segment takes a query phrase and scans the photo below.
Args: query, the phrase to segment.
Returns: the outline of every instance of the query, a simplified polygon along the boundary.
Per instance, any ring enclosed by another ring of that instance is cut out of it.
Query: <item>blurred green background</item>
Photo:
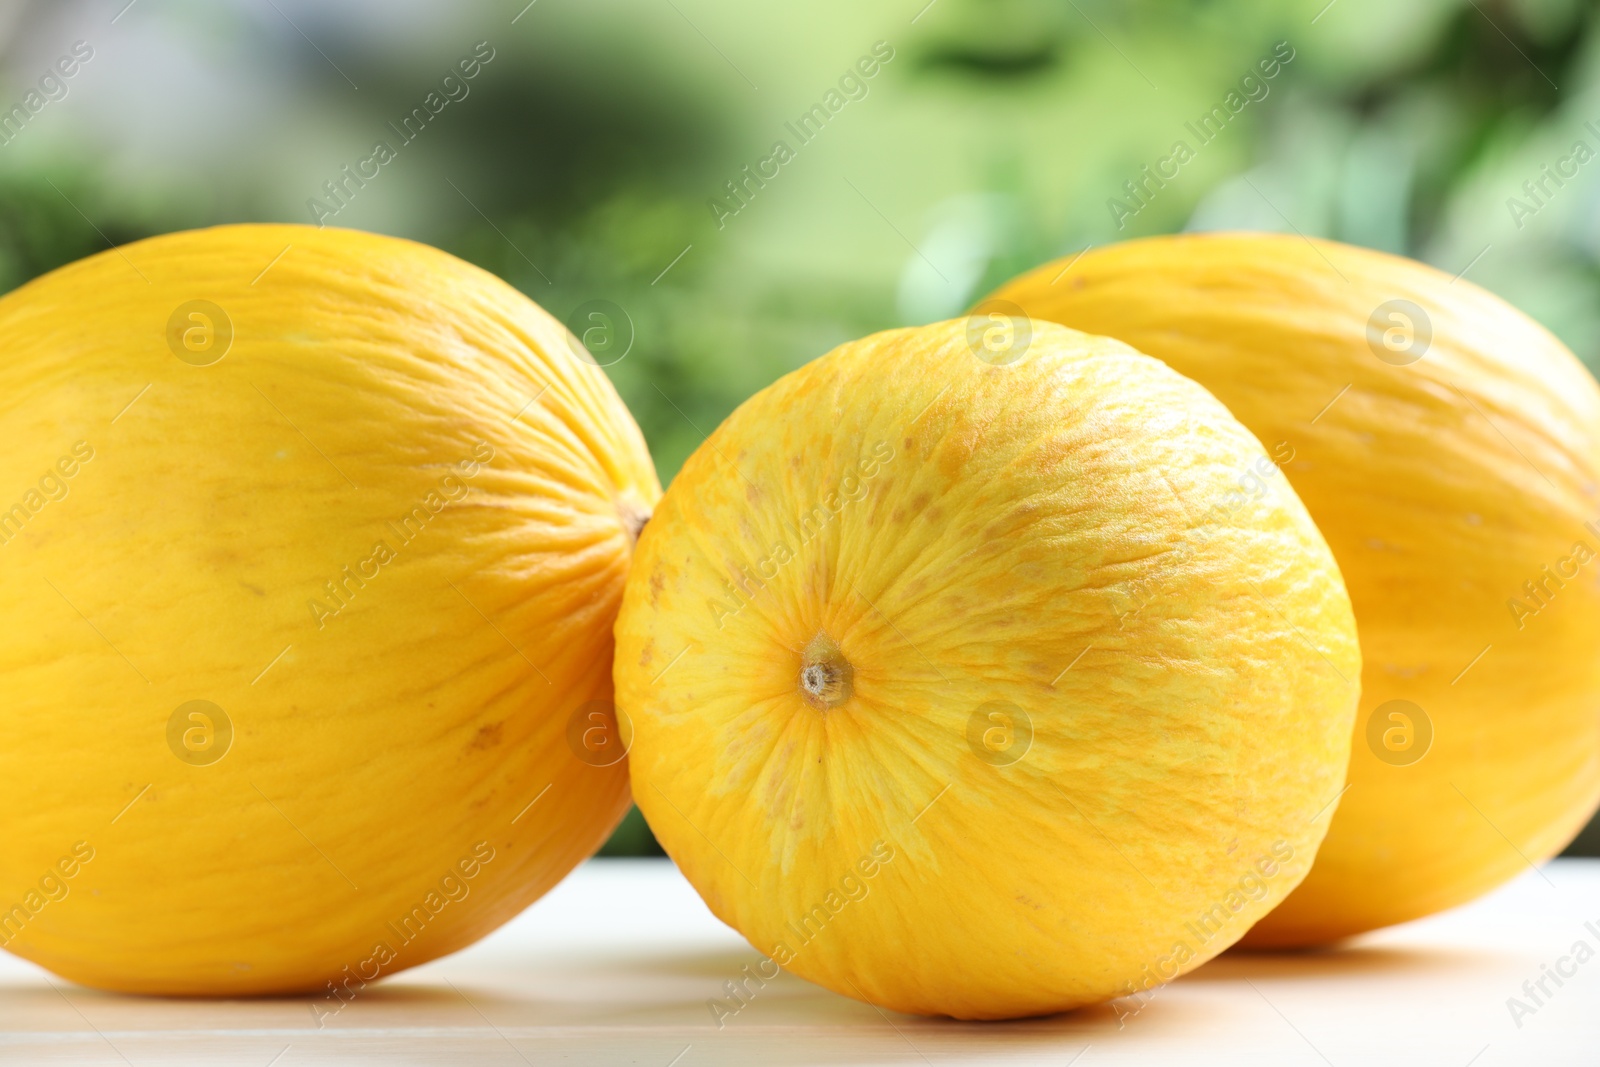
[[[1592,370],[1600,366],[1600,161],[1535,202],[1522,188],[1582,140],[1600,147],[1600,15],[1578,0],[1117,0],[913,0],[891,3],[700,0],[464,0],[452,3],[305,0],[0,2],[0,109],[19,103],[78,41],[93,54],[19,121],[0,128],[0,292],[75,258],[154,233],[237,220],[317,221],[405,236],[437,245],[503,276],[564,320],[585,300],[609,299],[631,320],[632,348],[607,370],[641,424],[665,483],[709,431],[748,395],[840,342],[883,328],[954,316],[996,283],[1043,260],[1127,237],[1189,229],[1296,230],[1414,256],[1497,292],[1553,329]],[[1291,58],[1143,207],[1122,190],[1208,113],[1273,51]],[[338,203],[324,189],[383,140],[396,157]],[[767,160],[781,139],[794,155],[736,201],[725,184]],[[441,108],[441,78],[474,49],[493,58]],[[806,143],[789,128],[833,89],[846,101]],[[615,855],[657,850],[635,811],[606,848]],[[421,106],[428,123],[405,144],[392,126]],[[879,65],[870,78],[840,82],[876,46]],[[1600,855],[1600,823],[1574,849]]]

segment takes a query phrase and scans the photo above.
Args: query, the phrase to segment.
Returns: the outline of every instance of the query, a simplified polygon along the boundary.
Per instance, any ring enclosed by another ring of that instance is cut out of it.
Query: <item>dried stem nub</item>
[[[820,630],[803,651],[799,680],[799,689],[808,703],[821,710],[837,707],[849,700],[853,691],[853,667],[843,655],[838,644]]]

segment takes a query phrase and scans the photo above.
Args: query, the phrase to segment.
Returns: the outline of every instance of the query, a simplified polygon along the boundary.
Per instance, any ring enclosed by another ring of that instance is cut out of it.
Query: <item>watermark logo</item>
[[[865,499],[868,493],[866,482],[876,477],[895,457],[894,447],[881,439],[853,465],[848,465],[834,487],[822,494],[815,504],[795,517],[794,521],[784,520],[780,525],[783,537],[774,540],[769,551],[754,564],[739,566],[723,584],[722,595],[706,600],[719,630],[756,598],[787,564],[800,557],[802,549],[821,536],[830,523],[838,520],[848,505]]]
[[[1539,574],[1523,582],[1522,596],[1508,598],[1507,607],[1519,630],[1525,629],[1527,617],[1536,616],[1551,605],[1558,592],[1568,583],[1578,578],[1582,567],[1595,557],[1595,550],[1584,540],[1574,542],[1568,555],[1558,557],[1553,564],[1541,565]],[[1584,528],[1593,535],[1600,532],[1595,521],[1586,522]]]
[[[219,305],[207,300],[192,300],[179,305],[172,313],[166,325],[166,343],[173,354],[187,364],[199,367],[215,364],[227,354],[234,336],[231,319]]]
[[[894,846],[881,840],[874,843],[870,851],[859,858],[820,899],[799,916],[785,923],[785,940],[776,941],[770,956],[764,956],[754,965],[745,965],[737,978],[725,982],[723,987],[728,999],[711,998],[705,1003],[718,1030],[724,1029],[727,1020],[736,1016],[758,996],[768,983],[776,978],[781,967],[789,966],[808,945],[819,938],[840,913],[852,904],[864,901],[870,893],[870,881],[897,856]]]
[[[386,923],[380,936],[375,938],[371,954],[365,958],[343,967],[342,971],[326,982],[323,1004],[309,1004],[310,1009],[319,1029],[325,1028],[328,1019],[337,1015],[362,992],[367,984],[383,976],[409,944],[421,936],[436,917],[453,903],[459,903],[471,893],[471,882],[497,856],[494,847],[488,841],[479,841],[474,845],[471,853],[464,855],[419,897],[415,898],[410,910]]]
[[[1160,988],[1177,977],[1210,941],[1219,936],[1250,903],[1264,901],[1270,894],[1268,883],[1295,855],[1294,847],[1280,838],[1270,846],[1270,852],[1261,852],[1222,897],[1184,923],[1184,935],[1175,938],[1169,952],[1144,964],[1136,978],[1129,981],[1111,1005],[1118,1015],[1118,1029],[1124,1028],[1128,1019],[1142,1012]]]
[[[1523,229],[1528,218],[1538,214],[1566,184],[1578,178],[1580,168],[1596,157],[1596,153],[1586,140],[1579,138],[1573,142],[1567,154],[1558,158],[1553,168],[1549,163],[1541,164],[1539,176],[1522,182],[1521,190],[1527,198],[1509,197],[1506,202],[1511,220],[1519,231]],[[1588,132],[1600,140],[1600,126],[1592,119],[1584,124]]]
[[[973,355],[984,362],[999,366],[1007,365],[1023,358],[1031,343],[1033,333],[1031,320],[1018,305],[1005,300],[991,299],[979,304],[967,317],[965,331],[967,344]]]
[[[167,723],[166,734],[168,746],[178,759],[192,766],[208,766],[221,760],[231,748],[234,732],[231,720],[222,708],[210,701],[199,699],[186,702],[174,710]]]
[[[485,441],[479,441],[470,456],[457,462],[452,473],[443,475],[427,493],[413,504],[409,512],[385,523],[387,533],[392,535],[394,543],[386,536],[375,541],[367,555],[352,565],[347,565],[331,579],[323,583],[323,597],[312,597],[307,600],[308,609],[319,630],[325,628],[327,620],[337,616],[352,604],[355,597],[399,557],[399,552],[422,535],[431,521],[451,505],[465,498],[472,487],[466,481],[473,478],[495,458],[495,449]]]
[[[1432,335],[1431,320],[1425,311],[1414,302],[1403,299],[1392,299],[1378,306],[1368,320],[1366,331],[1368,345],[1378,359],[1392,366],[1408,366],[1423,358],[1431,345]]]
[[[784,123],[784,128],[794,139],[793,147],[786,139],[775,139],[768,153],[753,165],[745,164],[735,177],[723,182],[723,191],[708,199],[707,205],[719,231],[724,228],[728,219],[742,212],[769,183],[777,178],[784,167],[798,157],[798,150],[817,138],[850,102],[864,100],[870,91],[869,81],[895,57],[895,50],[888,42],[880,40],[873,45],[870,54],[862,56],[839,77],[836,88],[829,88],[822,97],[792,121]]]
[[[71,91],[69,83],[95,55],[93,47],[87,41],[79,40],[72,45],[69,53],[61,55],[38,79],[36,88],[30,88],[20,100],[15,102],[7,109],[0,104],[0,145],[8,145],[19,136],[22,131],[49,103],[63,101]]]
[[[1521,991],[1526,999],[1514,996],[1507,998],[1506,1005],[1511,1019],[1519,1031],[1524,1026],[1524,1017],[1537,1014],[1564,986],[1566,981],[1577,977],[1581,967],[1596,956],[1596,949],[1587,938],[1578,938],[1572,945],[1569,953],[1556,959],[1553,965],[1541,962],[1539,976],[1524,982]],[[1600,945],[1600,926],[1586,920],[1583,928]]]
[[[1388,701],[1378,706],[1369,717],[1366,729],[1366,739],[1369,748],[1378,759],[1392,766],[1402,767],[1411,765],[1421,760],[1431,748],[1434,732],[1430,718],[1421,707],[1410,701],[1397,699]]]
[[[95,856],[95,849],[85,841],[78,841],[72,846],[70,854],[63,855],[39,877],[35,886],[30,886],[20,900],[16,900],[7,908],[0,902],[0,942],[0,947],[7,946],[20,935],[36,915],[50,904],[65,899],[70,891],[70,882]]]
[[[1196,139],[1193,147],[1184,137],[1174,141],[1167,155],[1143,166],[1137,175],[1121,183],[1125,198],[1111,197],[1105,201],[1112,221],[1119,230],[1125,229],[1129,220],[1144,210],[1167,185],[1180,177],[1181,169],[1198,156],[1199,151],[1218,138],[1237,116],[1251,104],[1265,100],[1271,91],[1270,82],[1298,55],[1288,40],[1277,42],[1272,53],[1260,59],[1218,103],[1192,121],[1184,123],[1185,130]]]
[[[974,710],[969,717],[966,730],[967,743],[972,752],[985,762],[998,767],[1010,766],[1023,759],[1031,748],[1034,736],[1031,718],[1022,708],[1008,701],[997,700],[985,703]]]
[[[47,467],[34,488],[30,487],[9,507],[0,512],[0,545],[9,544],[38,513],[50,503],[64,499],[70,492],[70,481],[96,454],[89,442],[80,440],[73,445],[70,454],[62,454],[52,467]]]
[[[619,762],[627,755],[633,736],[632,722],[625,712],[610,701],[597,700],[583,703],[569,717],[566,734],[568,746],[579,760],[592,767],[609,767]]]
[[[369,153],[354,164],[343,164],[335,177],[323,182],[322,193],[326,198],[312,197],[305,202],[315,224],[320,228],[350,205],[361,191],[398,157],[399,150],[418,138],[426,127],[437,119],[449,104],[464,101],[471,92],[470,82],[496,57],[496,50],[485,40],[474,45],[472,52],[447,71],[425,97],[397,122],[389,121],[388,127],[396,136],[392,143],[387,139],[375,140]]]
[[[631,318],[620,305],[606,299],[592,299],[578,306],[568,317],[566,324],[569,331],[568,344],[574,355],[591,365],[603,367],[620,362],[630,351],[635,339],[635,330]]]

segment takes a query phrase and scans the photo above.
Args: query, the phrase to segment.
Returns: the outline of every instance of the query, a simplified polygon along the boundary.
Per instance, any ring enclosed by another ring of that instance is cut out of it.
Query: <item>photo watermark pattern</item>
[[[615,765],[626,757],[634,735],[631,721],[625,712],[609,700],[592,700],[579,705],[569,717],[565,736],[569,748],[580,761],[592,767],[601,768]]]
[[[1519,631],[1525,629],[1528,618],[1536,616],[1551,606],[1560,590],[1579,577],[1583,567],[1596,556],[1596,551],[1587,541],[1577,540],[1572,545],[1568,553],[1554,560],[1552,564],[1541,565],[1540,574],[1523,582],[1522,596],[1507,598],[1507,608]],[[1595,521],[1586,522],[1583,529],[1600,541],[1600,528]]]
[[[1186,963],[1196,958],[1198,950],[1223,932],[1248,902],[1265,900],[1269,893],[1267,884],[1295,855],[1294,847],[1280,838],[1257,857],[1229,891],[1209,907],[1184,923],[1184,935],[1176,937],[1168,952],[1143,966],[1138,977],[1126,983],[1125,989],[1111,1004],[1118,1016],[1119,1030],[1125,1026],[1126,1020],[1142,1012],[1159,988],[1177,977]]]
[[[496,457],[495,449],[485,441],[479,441],[471,456],[458,462],[453,473],[442,476],[433,489],[428,492],[403,515],[384,524],[396,544],[391,546],[389,537],[376,539],[367,555],[354,564],[344,566],[334,577],[323,582],[324,597],[310,597],[307,602],[308,609],[319,630],[324,629],[329,619],[337,616],[347,608],[368,583],[377,579],[385,566],[398,559],[399,551],[420,536],[432,520],[449,506],[462,500],[471,489],[466,480],[474,477]]]
[[[345,164],[335,177],[324,182],[322,189],[325,200],[315,196],[305,202],[315,224],[320,228],[347,208],[369,181],[377,178],[385,166],[398,158],[399,151],[417,138],[428,124],[436,119],[450,103],[464,101],[471,92],[470,83],[497,54],[488,41],[481,41],[440,80],[437,88],[430,90],[419,104],[401,118],[399,126],[391,120],[388,125],[397,138],[392,145],[387,139],[377,139],[368,155],[352,165]]]
[[[192,366],[203,367],[217,363],[226,355],[231,346],[234,334],[231,319],[223,308],[211,301],[198,299],[180,304],[170,315],[166,328],[166,340],[169,350],[180,360]]]
[[[568,345],[573,354],[582,361],[598,367],[605,367],[617,363],[629,353],[635,341],[634,322],[623,307],[607,299],[592,299],[578,306],[567,318]]]
[[[178,759],[191,766],[208,766],[221,760],[231,748],[234,736],[233,724],[224,710],[211,701],[197,699],[188,701],[176,708],[169,718],[166,728],[166,737],[169,748]]]
[[[1005,366],[1022,359],[1030,347],[1033,335],[1033,323],[1020,306],[1004,299],[990,299],[978,304],[966,318],[965,335],[969,350],[977,358],[986,363],[997,366]]]
[[[496,851],[488,841],[478,841],[469,854],[463,856],[399,918],[386,923],[383,933],[376,938],[370,954],[359,962],[344,966],[337,979],[327,979],[323,1004],[311,1004],[310,1008],[319,1029],[324,1027],[328,1019],[338,1015],[369,983],[377,980],[389,970],[402,953],[448,905],[465,900],[471,891],[471,883],[496,856]]]
[[[966,738],[969,749],[980,759],[992,766],[1000,767],[1009,766],[1022,760],[1031,748],[1034,738],[1032,719],[1022,708],[1009,701],[995,700],[982,704],[970,714],[966,729]]]
[[[80,40],[73,43],[68,53],[62,55],[38,78],[36,88],[29,89],[22,98],[8,109],[0,112],[0,146],[9,146],[48,104],[65,100],[70,91],[70,82],[95,55],[94,48],[86,41]]]
[[[1574,140],[1567,153],[1557,158],[1553,166],[1549,163],[1541,164],[1539,176],[1523,181],[1521,189],[1524,197],[1508,197],[1506,204],[1511,219],[1517,230],[1523,229],[1528,219],[1536,215],[1553,200],[1556,195],[1569,182],[1578,178],[1582,167],[1596,157],[1596,151],[1586,140],[1579,138]],[[1585,128],[1600,144],[1600,127],[1593,119],[1585,122]]]
[[[728,219],[739,214],[754,201],[756,195],[781,173],[782,168],[797,158],[798,150],[819,136],[825,126],[850,102],[864,100],[870,91],[869,81],[879,73],[882,67],[894,59],[896,50],[887,42],[880,40],[873,44],[870,54],[861,56],[838,80],[837,87],[828,89],[821,99],[794,120],[785,122],[784,127],[795,138],[795,147],[782,139],[775,140],[768,154],[753,165],[746,164],[736,177],[724,182],[725,196],[719,194],[708,199],[707,204],[719,230],[724,228]]]
[[[771,546],[768,553],[754,564],[737,567],[734,578],[724,581],[722,590],[727,599],[708,599],[708,605],[720,630],[729,619],[736,617],[783,568],[798,556],[799,549],[819,537],[828,524],[838,518],[849,504],[863,500],[867,494],[865,483],[878,475],[895,457],[895,449],[886,441],[880,440],[873,445],[870,455],[864,457],[840,478],[836,488],[824,494],[819,502],[797,516],[795,522],[784,524],[784,535]]]
[[[1368,346],[1377,358],[1391,366],[1407,366],[1421,360],[1430,347],[1433,335],[1430,316],[1418,305],[1407,299],[1392,299],[1378,306],[1369,317],[1366,332]]]
[[[61,857],[37,879],[37,887],[29,889],[22,898],[0,914],[0,947],[8,946],[47,905],[65,899],[70,891],[70,880],[76,877],[82,867],[95,859],[95,849],[85,841],[77,841],[72,847],[70,853]]]
[[[1420,706],[1408,700],[1396,699],[1379,704],[1368,717],[1365,733],[1368,748],[1381,761],[1392,766],[1401,767],[1414,765],[1428,754],[1434,738],[1434,729],[1430,718]]]
[[[50,503],[65,499],[70,493],[70,480],[96,455],[93,447],[86,441],[81,440],[74,443],[70,452],[59,457],[53,466],[40,476],[36,486],[27,490],[11,506],[0,513],[0,546],[9,544],[38,513]]]
[[[736,1016],[755,999],[768,982],[776,978],[781,967],[788,966],[805,947],[820,937],[828,924],[850,904],[862,902],[870,893],[870,881],[895,858],[896,852],[892,845],[880,840],[837,881],[837,889],[831,889],[797,919],[786,922],[785,927],[795,941],[795,948],[782,940],[775,943],[770,956],[765,956],[754,965],[755,974],[750,964],[742,967],[739,978],[727,980],[723,987],[728,999],[708,998],[706,1005],[718,1029],[724,1029],[727,1020]]]
[[[1584,921],[1584,932],[1595,940],[1592,944],[1588,938],[1580,938],[1572,944],[1568,953],[1557,958],[1553,965],[1541,963],[1539,977],[1524,981],[1521,988],[1522,996],[1507,997],[1506,1007],[1516,1028],[1521,1029],[1527,1016],[1536,1015],[1568,981],[1577,977],[1580,968],[1596,956],[1596,946],[1600,946],[1600,925],[1595,921]]]
[[[1185,129],[1197,139],[1194,147],[1181,137],[1173,143],[1168,153],[1153,164],[1145,164],[1135,177],[1123,182],[1125,198],[1109,197],[1106,206],[1118,230],[1125,229],[1129,220],[1135,217],[1153,202],[1159,192],[1179,176],[1182,168],[1196,158],[1198,151],[1217,139],[1234,118],[1244,111],[1250,103],[1263,101],[1270,93],[1270,83],[1296,56],[1296,50],[1285,40],[1276,43],[1272,54],[1259,60],[1254,69],[1239,80],[1237,88],[1226,93],[1222,100],[1194,121],[1185,122]]]

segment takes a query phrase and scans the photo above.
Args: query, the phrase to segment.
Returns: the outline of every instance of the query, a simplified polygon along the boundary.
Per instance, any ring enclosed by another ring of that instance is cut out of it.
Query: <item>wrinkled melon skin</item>
[[[1308,869],[1344,780],[1360,667],[1353,615],[1332,555],[1280,473],[1262,498],[1238,491],[1243,473],[1273,466],[1258,442],[1200,387],[1119,343],[1042,323],[1022,359],[1002,366],[975,359],[960,321],[879,334],[838,348],[747,400],[687,461],[643,534],[617,623],[616,694],[634,723],[630,767],[635,798],[665,848],[711,909],[778,965],[844,995],[902,1011],[984,1020],[1047,1013],[1148,989],[1212,958],[1278,902]],[[807,666],[841,678],[847,662],[851,683],[807,689]]]
[[[1243,234],[1154,238],[1098,249],[1020,277],[994,293],[1033,316],[1120,338],[1204,385],[1268,446],[1293,450],[1285,471],[1335,553],[1356,610],[1365,667],[1347,792],[1309,878],[1244,940],[1256,946],[1305,946],[1416,918],[1468,901],[1554,855],[1582,828],[1600,801],[1600,557],[1600,444],[1600,387],[1571,353],[1546,330],[1492,294],[1413,261],[1326,241]],[[1373,713],[1394,699],[1414,703],[1432,723],[1432,746],[1415,762],[1366,739]],[[1423,309],[1432,339],[1422,351],[1416,324],[1385,316],[1369,334],[1369,320],[1381,305],[1398,298]]]
[[[643,439],[601,370],[574,357],[561,324],[497,278],[430,247],[352,231],[252,224],[175,234],[125,246],[57,270],[0,299],[0,507],[11,507],[81,441],[64,498],[44,500],[0,546],[0,726],[0,896],[7,949],[78,983],[127,992],[220,996],[311,991],[329,1012],[371,980],[460,948],[517,914],[602,843],[629,804],[625,765],[582,762],[566,742],[569,716],[586,701],[610,699],[611,630],[638,522],[659,492]],[[215,763],[188,762],[182,728],[169,743],[169,719],[189,700],[213,702],[232,724],[232,745]],[[222,307],[234,334],[220,361],[200,321],[181,360],[167,341],[168,316],[192,299]],[[324,583],[338,581],[347,593],[339,610]]]

